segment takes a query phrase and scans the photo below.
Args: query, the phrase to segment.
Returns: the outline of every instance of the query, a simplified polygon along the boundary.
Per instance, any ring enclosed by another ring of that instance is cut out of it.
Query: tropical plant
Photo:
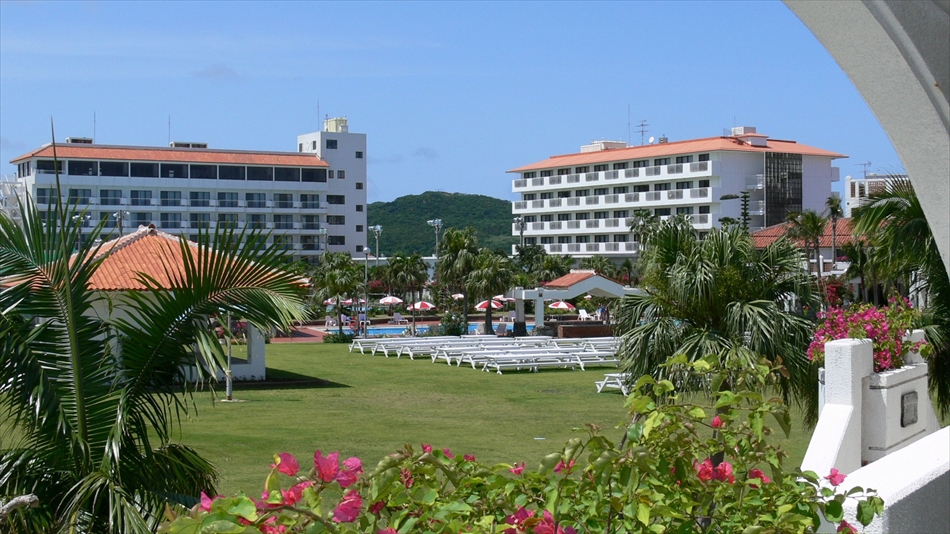
[[[653,233],[657,228],[661,220],[659,216],[654,215],[652,211],[647,209],[638,209],[633,212],[633,216],[630,220],[629,229],[633,236],[633,240],[642,245],[648,241]]]
[[[167,286],[143,274],[137,278],[147,289],[110,296],[87,289],[108,251],[97,244],[102,224],[84,236],[73,220],[77,208],[56,203],[47,219],[30,200],[20,205],[21,222],[0,213],[0,413],[13,437],[0,452],[0,495],[34,494],[40,499],[38,508],[16,510],[1,527],[6,532],[153,532],[168,503],[194,505],[200,492],[213,489],[217,471],[195,450],[172,440],[177,419],[193,410],[190,394],[199,384],[189,380],[190,376],[204,377],[220,368],[225,356],[211,325],[214,315],[225,312],[240,316],[260,329],[283,328],[304,317],[302,279],[280,270],[286,259],[275,247],[263,248],[258,240],[238,239],[226,228],[209,239],[204,234],[197,245],[181,240],[179,248],[183,269],[160,256],[169,279]]]
[[[335,301],[334,311],[339,314],[342,300],[347,296],[356,296],[364,281],[364,272],[353,260],[348,252],[324,253],[312,275],[312,282],[317,300],[321,302],[331,299]],[[344,336],[342,321],[338,321],[338,336]]]
[[[793,240],[800,240],[807,251],[810,258],[814,258],[817,269],[816,274],[821,277],[821,269],[820,242],[823,235],[828,221],[816,211],[812,210],[807,210],[800,212],[794,212],[789,214],[786,219],[789,224],[786,236]]]
[[[514,270],[511,260],[505,255],[496,253],[484,248],[479,251],[475,260],[473,269],[466,278],[466,291],[474,297],[490,300],[495,294],[502,293],[510,289],[514,275]],[[485,333],[493,332],[492,323],[492,305],[486,306],[484,328]]]
[[[620,304],[618,332],[622,337],[621,352],[624,366],[634,377],[650,373],[659,379],[667,378],[665,369],[660,365],[672,356],[682,354],[691,362],[710,356],[737,358],[751,366],[762,359],[783,364],[789,374],[780,381],[786,401],[793,392],[797,400],[805,402],[807,421],[812,422],[817,415],[817,367],[807,360],[806,351],[812,335],[812,323],[804,317],[789,310],[794,306],[812,304],[814,299],[811,279],[801,268],[802,255],[789,240],[782,238],[762,250],[756,250],[750,236],[739,228],[715,229],[700,240],[688,221],[672,219],[659,224],[649,241],[643,257],[644,275],[641,285],[643,293],[624,297]]]
[[[535,273],[536,279],[539,283],[547,282],[556,279],[569,273],[573,262],[573,258],[569,256],[552,254],[544,256],[537,272]]]
[[[465,278],[473,268],[475,259],[478,253],[478,241],[474,228],[469,227],[464,229],[449,228],[444,232],[440,247],[438,262],[436,266],[436,276],[450,293],[463,293],[462,312],[467,325],[469,296],[465,288]]]
[[[706,407],[694,404],[671,383],[645,376],[637,382],[628,404],[633,420],[617,445],[589,424],[584,436],[572,438],[564,447],[543,457],[535,472],[522,463],[487,465],[468,454],[459,454],[427,444],[409,445],[384,458],[367,473],[358,457],[340,462],[339,453],[315,451],[310,470],[287,452],[276,454],[259,500],[257,490],[232,496],[205,496],[189,513],[173,514],[160,533],[262,532],[360,534],[394,534],[398,532],[539,534],[695,532],[816,533],[824,520],[839,526],[836,532],[857,533],[844,518],[844,502],[857,501],[857,521],[866,526],[883,511],[884,502],[872,489],[842,486],[847,476],[833,468],[826,476],[784,467],[785,452],[770,444],[766,417],[772,416],[788,434],[788,408],[775,398],[767,399],[747,386],[764,386],[774,374],[761,362],[751,369],[723,368],[714,357],[687,364],[682,356],[668,364],[674,374],[693,374],[696,380],[708,380],[710,376],[738,373],[739,389],[718,392],[716,403],[721,413],[711,418]],[[715,464],[712,458],[725,447],[729,456]]]
[[[950,280],[920,203],[909,180],[895,177],[887,181],[883,190],[872,193],[864,203],[853,210],[854,233],[867,237],[869,244],[869,262],[878,270],[894,277],[902,277],[917,282],[912,284],[919,293],[927,295],[924,319],[928,324],[923,327],[932,349],[928,359],[930,369],[929,382],[930,391],[934,393],[942,414],[950,413]]]
[[[837,235],[837,223],[840,218],[844,216],[840,195],[831,195],[826,200],[825,205],[828,219],[830,219],[832,226],[832,257],[833,261],[838,261]]]
[[[428,269],[422,257],[418,254],[407,255],[397,254],[390,258],[390,271],[394,288],[403,293],[408,293],[407,306],[416,301],[417,292],[419,299],[428,277]],[[415,307],[410,307],[412,314],[412,331],[415,332]]]
[[[600,275],[612,279],[616,277],[617,273],[617,268],[610,260],[603,256],[593,256],[582,259],[580,263],[580,268],[593,270]]]

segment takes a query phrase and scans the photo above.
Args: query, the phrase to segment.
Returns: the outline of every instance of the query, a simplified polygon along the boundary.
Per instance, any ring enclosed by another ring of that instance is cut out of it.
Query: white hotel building
[[[76,222],[90,229],[102,220],[106,227],[127,233],[142,225],[153,224],[166,232],[183,234],[195,240],[199,229],[213,229],[221,225],[265,230],[296,259],[311,261],[324,251],[360,253],[366,241],[366,134],[349,133],[346,118],[326,119],[323,131],[298,136],[297,152],[274,152],[210,149],[206,144],[174,142],[168,147],[149,147],[100,145],[87,138],[72,138],[56,146],[63,200],[76,204],[88,215]],[[19,169],[15,178],[4,185],[21,197],[28,191],[41,212],[48,212],[55,188],[55,170],[52,146],[48,144],[11,161]],[[13,205],[7,198],[6,210]]]
[[[582,257],[597,255],[620,258],[636,255],[640,244],[633,242],[629,226],[636,211],[644,210],[661,217],[677,214],[688,214],[696,229],[701,231],[720,226],[720,217],[741,218],[741,199],[721,200],[724,195],[741,195],[744,191],[750,194],[750,226],[752,230],[781,223],[789,212],[811,209],[821,211],[831,193],[831,183],[839,180],[839,170],[831,161],[844,155],[790,141],[773,139],[758,133],[751,127],[737,127],[727,136],[671,142],[662,137],[657,144],[628,147],[622,142],[600,141],[582,147],[579,153],[556,156],[508,171],[520,175],[513,182],[513,191],[521,195],[521,199],[513,203],[513,216],[523,218],[524,243],[542,245],[548,253]],[[516,221],[511,230],[518,237],[522,228]]]

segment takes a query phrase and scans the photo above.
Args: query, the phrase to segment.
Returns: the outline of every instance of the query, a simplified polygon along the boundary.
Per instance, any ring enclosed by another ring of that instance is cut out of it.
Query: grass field
[[[359,456],[368,467],[403,444],[428,443],[460,453],[475,454],[479,460],[491,463],[525,461],[529,468],[536,468],[542,456],[559,449],[572,435],[572,429],[591,422],[602,426],[607,436],[618,441],[622,431],[613,428],[625,419],[624,399],[618,391],[597,394],[594,384],[609,368],[580,371],[547,369],[539,373],[508,373],[500,375],[417,360],[399,359],[349,353],[345,345],[288,343],[267,345],[268,378],[273,379],[312,379],[310,384],[257,388],[236,384],[234,398],[245,402],[213,402],[210,392],[197,395],[198,413],[181,425],[181,441],[194,447],[219,467],[222,476],[219,490],[225,493],[260,491],[273,455],[286,450],[299,458],[302,466],[310,464],[314,449],[340,452],[342,457]],[[811,434],[802,430],[795,411],[792,439],[775,438],[790,453],[790,464],[799,465]],[[215,394],[223,399],[223,384]]]

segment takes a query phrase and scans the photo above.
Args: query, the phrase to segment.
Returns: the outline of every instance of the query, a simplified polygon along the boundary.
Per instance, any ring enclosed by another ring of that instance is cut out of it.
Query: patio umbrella
[[[455,300],[461,300],[465,298],[465,295],[460,293],[455,293],[457,294],[452,294],[451,297]]]
[[[575,306],[565,301],[557,301],[547,306],[552,309],[569,310],[576,310]]]
[[[479,303],[475,306],[476,309],[484,311],[488,307],[490,302],[492,309],[499,309],[503,307],[503,304],[495,300],[490,301],[486,300]]]
[[[379,303],[385,305],[396,305],[401,304],[405,301],[397,297],[393,296],[387,296],[381,299],[380,299]]]
[[[493,297],[492,298],[492,299],[503,303],[506,302],[510,302],[515,300],[514,298],[510,298],[506,297],[503,295],[497,295]]]
[[[324,300],[323,303],[326,306],[333,305],[336,303],[335,299],[331,298]]]
[[[424,311],[427,310],[435,309],[436,306],[433,304],[425,301],[421,301],[413,304],[409,307],[412,310]]]
[[[342,305],[351,306],[354,302],[352,298],[348,298],[348,299],[342,301],[341,303]]]
[[[588,294],[584,297],[585,300],[589,300],[593,298],[592,295]]]

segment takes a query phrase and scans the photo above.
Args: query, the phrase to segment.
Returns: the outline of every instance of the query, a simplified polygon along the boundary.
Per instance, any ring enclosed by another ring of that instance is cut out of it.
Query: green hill
[[[368,205],[368,222],[370,226],[379,225],[383,227],[379,243],[380,254],[385,257],[398,252],[420,254],[430,256],[434,253],[435,241],[435,229],[427,225],[427,220],[441,218],[443,222],[443,231],[449,227],[462,228],[470,226],[476,229],[480,246],[504,250],[510,254],[511,246],[518,240],[511,235],[512,221],[511,202],[487,196],[457,193],[431,192],[400,197],[390,202],[375,202]],[[370,231],[367,235],[367,243],[375,254],[375,236]]]

